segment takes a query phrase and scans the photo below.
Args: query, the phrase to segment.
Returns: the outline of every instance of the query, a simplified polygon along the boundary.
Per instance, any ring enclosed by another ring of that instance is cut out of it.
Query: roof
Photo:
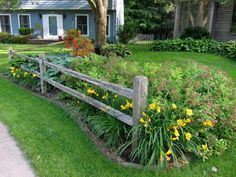
[[[90,6],[87,1],[88,0],[23,0],[22,4],[20,5],[19,9],[30,10],[75,10],[79,9],[86,10],[91,10]],[[109,0],[108,9],[111,10],[115,10],[115,1],[117,0]]]

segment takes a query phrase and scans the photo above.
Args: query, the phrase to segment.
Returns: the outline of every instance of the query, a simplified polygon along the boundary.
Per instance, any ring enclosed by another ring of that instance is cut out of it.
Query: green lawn
[[[178,169],[173,169],[158,175],[153,172],[127,168],[114,164],[108,160],[98,151],[96,147],[80,129],[74,121],[70,120],[62,109],[54,104],[42,98],[40,98],[10,82],[0,79],[0,120],[8,126],[12,135],[16,138],[19,144],[34,168],[38,176],[43,177],[78,177],[93,176],[97,177],[126,176],[162,176],[164,177],[169,176],[190,177],[194,176],[198,177],[205,176],[235,176],[234,171],[231,167],[236,163],[236,142],[234,142],[229,150],[222,156],[209,159],[207,162],[196,162],[190,165],[190,168],[185,167],[179,171]],[[168,53],[148,52],[147,46],[131,46],[134,54],[129,60],[135,60],[141,62],[147,61],[154,62],[162,62],[168,60],[179,62],[184,64],[189,58],[205,63],[219,67],[228,72],[235,79],[235,69],[236,63],[222,57],[217,57],[212,55],[200,54],[178,53]],[[0,70],[3,72],[7,66],[7,57],[6,53],[7,46],[0,45]],[[44,51],[54,51],[59,48],[55,46],[37,50],[37,52]],[[219,169],[217,173],[210,172],[213,166]],[[13,48],[21,48],[26,47],[26,45],[14,45]],[[221,62],[223,65],[221,68]]]

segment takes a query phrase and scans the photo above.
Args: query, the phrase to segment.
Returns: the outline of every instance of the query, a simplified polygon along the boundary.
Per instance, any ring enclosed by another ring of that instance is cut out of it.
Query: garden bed
[[[234,126],[234,122],[228,116],[233,116],[234,98],[233,92],[234,88],[232,82],[223,73],[211,68],[200,65],[196,63],[189,63],[185,70],[175,65],[160,65],[150,64],[140,65],[134,62],[128,62],[120,58],[107,59],[93,55],[92,57],[86,58],[78,58],[70,61],[67,67],[77,71],[82,72],[98,79],[102,79],[128,87],[132,87],[132,78],[138,74],[149,76],[150,85],[148,101],[149,103],[149,108],[140,120],[140,124],[134,127],[131,131],[138,131],[142,136],[138,138],[140,142],[139,147],[141,153],[148,153],[148,158],[143,158],[139,152],[131,152],[137,157],[126,159],[146,165],[154,165],[164,162],[163,165],[168,164],[177,163],[181,156],[177,153],[175,156],[175,150],[171,144],[178,143],[183,154],[196,153],[195,157],[205,159],[209,156],[220,154],[227,148],[227,140],[233,132],[232,126]],[[105,142],[108,147],[113,148],[123,148],[125,155],[130,154],[130,133],[131,129],[125,126],[121,123],[113,118],[99,112],[86,104],[82,103],[66,94],[60,94],[60,98],[63,99],[82,110],[88,113],[83,121],[87,123],[92,131]],[[58,73],[54,70],[50,70],[48,74],[52,78],[60,81],[69,86],[86,94],[102,101],[128,114],[131,114],[132,103],[103,90],[88,84]],[[153,142],[153,140],[161,140],[155,136],[159,134],[154,127],[156,127],[164,128],[165,137],[164,144],[161,151],[159,142]],[[12,74],[16,73],[14,78],[19,81],[24,78],[20,70],[15,71],[20,66],[18,62],[13,62],[14,72]],[[57,63],[64,64],[60,57],[53,57]],[[150,154],[154,154],[158,156],[152,161],[150,161]],[[152,144],[153,147],[142,146],[143,143]],[[205,132],[201,132],[199,127],[205,128]],[[152,142],[147,142],[147,137],[151,138]],[[217,103],[210,101],[214,99]],[[159,148],[158,152],[153,151]],[[27,66],[30,64],[26,62]],[[173,131],[171,130],[173,125]]]

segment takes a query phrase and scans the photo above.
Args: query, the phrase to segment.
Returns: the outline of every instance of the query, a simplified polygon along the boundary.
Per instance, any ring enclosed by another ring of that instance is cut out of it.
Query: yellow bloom
[[[177,109],[177,105],[173,103],[172,106],[172,110],[176,110]]]
[[[32,74],[33,79],[34,78],[38,76],[36,74]]]
[[[15,67],[11,67],[8,69],[12,70],[15,70]]]
[[[157,106],[156,109],[159,114],[161,111],[161,107]]]
[[[143,118],[141,118],[140,121],[141,124],[144,124],[145,122]]]
[[[172,137],[171,140],[174,141],[179,140],[179,137]]]
[[[144,125],[145,128],[148,127],[148,123],[146,122]]]
[[[95,90],[89,88],[87,91],[87,93],[92,94],[96,94]]]
[[[203,122],[204,126],[214,127],[213,126],[213,125],[212,121],[208,120],[207,120]]]
[[[150,111],[151,110],[154,110],[156,106],[156,104],[155,103],[151,103],[149,106]]]
[[[122,110],[126,110],[127,109],[126,106],[122,105],[121,104],[121,108]]]
[[[193,115],[193,111],[191,109],[187,108],[185,110],[185,114],[188,116],[192,116]]]
[[[172,151],[169,149],[166,153],[166,155],[168,155],[172,154]]]
[[[172,159],[168,156],[166,156],[167,161],[170,161]]]
[[[192,121],[190,120],[192,119],[189,118],[185,119],[186,124],[187,123],[190,123]]]
[[[182,119],[178,119],[177,121],[178,125],[183,126],[183,127],[187,125],[186,124]]]
[[[185,132],[185,137],[189,142],[191,140],[192,136],[192,134],[188,132],[186,134]]]
[[[209,149],[208,148],[207,144],[203,145],[202,144],[202,149],[205,150]]]
[[[16,76],[16,73],[14,71],[13,76]]]
[[[118,98],[118,95],[115,95],[114,98]]]
[[[178,137],[180,136],[178,131],[179,130],[175,129],[174,134],[177,138]]]

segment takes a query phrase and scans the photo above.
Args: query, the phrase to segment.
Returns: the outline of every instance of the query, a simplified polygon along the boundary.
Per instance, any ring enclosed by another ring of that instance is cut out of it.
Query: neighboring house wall
[[[63,15],[63,24],[64,32],[69,29],[75,28],[76,26],[76,15],[83,14],[85,14],[89,16],[89,38],[94,39],[95,37],[95,31],[94,14],[89,10],[68,10],[64,11],[58,10],[45,10],[41,11],[39,10],[35,11],[25,10],[21,12],[12,12],[0,13],[3,14],[10,14],[11,16],[11,22],[12,34],[14,35],[18,35],[19,23],[18,18],[18,14],[30,14],[31,24],[31,28],[33,28],[34,29],[36,24],[40,24],[43,25],[43,20],[42,15],[47,14],[59,14]],[[108,11],[108,14],[110,18],[110,22],[108,24],[110,25],[109,29],[109,33],[108,40],[114,41],[116,37],[116,15],[115,11]]]
[[[232,22],[232,18],[234,3],[234,1],[231,1],[229,4],[225,5],[224,6],[217,3],[215,10],[214,23],[213,21],[212,34],[213,38],[221,41],[236,40],[236,35],[230,32],[230,30]]]

